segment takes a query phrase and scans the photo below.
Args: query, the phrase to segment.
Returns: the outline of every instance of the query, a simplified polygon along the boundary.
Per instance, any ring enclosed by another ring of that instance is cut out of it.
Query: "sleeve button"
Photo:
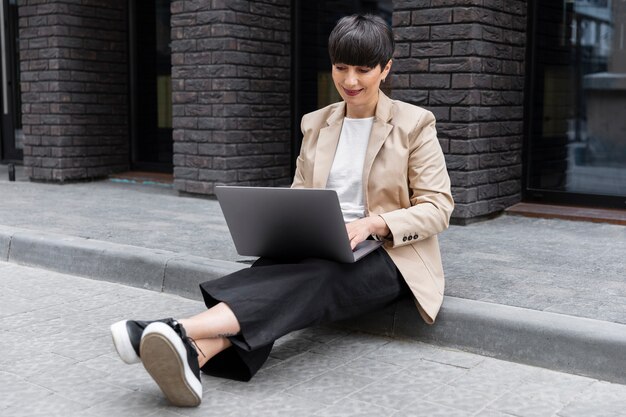
[[[407,237],[405,235],[402,240],[404,241],[402,242],[406,242],[407,241]]]
[[[418,239],[418,235],[416,234],[412,237],[417,240]]]
[[[413,237],[409,235],[408,238],[409,241],[413,239]]]

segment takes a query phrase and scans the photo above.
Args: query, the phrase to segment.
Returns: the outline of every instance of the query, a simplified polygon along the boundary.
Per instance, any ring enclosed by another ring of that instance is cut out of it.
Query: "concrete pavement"
[[[274,416],[377,417],[394,416],[557,417],[622,416],[626,406],[626,386],[513,363],[417,342],[321,327],[294,333],[278,341],[268,363],[251,382],[244,383],[203,376],[204,401],[198,409],[183,409],[169,406],[141,365],[126,365],[116,356],[108,332],[108,324],[123,318],[181,317],[203,310],[203,303],[173,295],[0,262],[0,415],[8,417],[185,416]]]
[[[492,220],[463,226],[452,226],[439,236],[446,275],[446,294],[455,297],[558,313],[626,324],[626,227],[616,225],[503,216]],[[247,263],[253,258],[238,256],[216,200],[180,196],[168,186],[145,186],[107,181],[63,185],[20,182],[9,183],[1,170],[7,166],[0,165],[0,224],[14,229],[50,233],[170,252],[202,258]]]
[[[436,327],[424,327],[408,301],[392,307],[375,317],[363,318],[346,324],[347,328],[364,330],[383,335],[429,341],[495,357],[626,383],[623,365],[626,361],[626,229],[621,226],[503,216],[492,220],[465,226],[453,226],[440,237],[447,279],[447,297]],[[216,200],[178,196],[170,187],[162,185],[144,186],[108,181],[63,185],[30,183],[18,174],[18,182],[7,182],[0,167],[0,260],[101,279],[198,298],[197,283],[247,266],[251,259],[236,254]]]

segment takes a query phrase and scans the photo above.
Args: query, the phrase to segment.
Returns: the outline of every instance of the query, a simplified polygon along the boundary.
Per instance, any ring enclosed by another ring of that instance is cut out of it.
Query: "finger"
[[[355,235],[353,239],[351,239],[351,245],[353,250],[357,245],[363,241],[364,240],[359,237],[361,236]]]

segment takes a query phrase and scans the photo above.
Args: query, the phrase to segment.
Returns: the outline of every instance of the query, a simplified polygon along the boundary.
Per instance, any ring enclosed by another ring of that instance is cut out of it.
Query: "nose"
[[[346,75],[345,82],[346,86],[350,87],[355,86],[358,84],[358,79],[356,71],[352,69],[349,69]]]

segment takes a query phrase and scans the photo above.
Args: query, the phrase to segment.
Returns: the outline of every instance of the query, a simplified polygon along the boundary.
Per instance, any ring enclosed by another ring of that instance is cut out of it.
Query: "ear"
[[[381,75],[382,79],[385,79],[390,71],[392,64],[392,60],[390,59],[385,66],[382,71]]]

